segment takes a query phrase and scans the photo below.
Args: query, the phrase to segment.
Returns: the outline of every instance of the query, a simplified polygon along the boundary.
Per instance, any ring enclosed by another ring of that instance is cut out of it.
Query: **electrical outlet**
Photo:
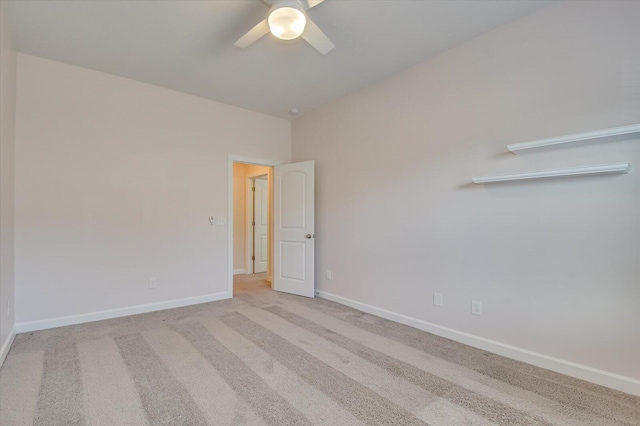
[[[225,226],[226,224],[226,218],[224,217],[218,217],[217,220],[217,225],[220,226]]]
[[[151,289],[155,289],[157,286],[157,279],[154,277],[150,277],[149,280],[149,288]]]
[[[435,306],[442,307],[443,305],[443,297],[442,293],[433,292],[433,303]]]
[[[475,315],[481,316],[482,314],[482,302],[480,301],[472,300],[471,303],[471,313]]]
[[[332,271],[330,270],[326,270],[326,279],[328,280],[332,280]]]

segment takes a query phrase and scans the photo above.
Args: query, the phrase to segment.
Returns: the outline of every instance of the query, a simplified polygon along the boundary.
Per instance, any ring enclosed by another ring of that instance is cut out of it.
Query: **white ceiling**
[[[54,1],[18,0],[4,3],[15,44],[18,51],[133,79],[288,119],[288,110],[293,107],[299,108],[302,114],[343,95],[375,82],[476,36],[548,5],[549,1],[474,0],[470,1],[398,0],[328,0],[308,12],[337,47],[324,57],[301,39],[285,42],[268,35],[244,50],[234,47],[233,42],[266,16],[269,7],[260,0],[159,1],[143,0],[58,0]]]

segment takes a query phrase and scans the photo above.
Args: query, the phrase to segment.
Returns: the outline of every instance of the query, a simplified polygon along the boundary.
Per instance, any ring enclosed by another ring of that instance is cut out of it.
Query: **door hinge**
[[[252,260],[256,261],[255,260],[255,256],[252,256]]]
[[[252,226],[255,226],[255,221],[253,221],[252,224]]]
[[[252,191],[255,192],[256,188],[254,187],[256,186],[252,187]]]

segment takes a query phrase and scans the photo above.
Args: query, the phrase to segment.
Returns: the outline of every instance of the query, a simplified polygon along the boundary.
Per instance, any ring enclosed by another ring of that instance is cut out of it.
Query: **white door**
[[[262,273],[267,271],[268,259],[268,182],[265,176],[265,179],[257,178],[254,181],[254,234],[253,240],[254,252],[254,260],[253,273]]]
[[[274,167],[274,261],[273,288],[278,291],[309,297],[314,297],[314,160],[298,163],[288,164]]]

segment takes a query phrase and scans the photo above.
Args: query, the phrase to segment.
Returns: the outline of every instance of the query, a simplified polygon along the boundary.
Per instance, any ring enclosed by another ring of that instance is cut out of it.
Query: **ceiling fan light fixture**
[[[267,22],[271,33],[276,37],[283,40],[292,40],[299,37],[304,31],[306,24],[306,16],[303,10],[295,4],[287,2],[283,2],[275,5],[270,12]]]

